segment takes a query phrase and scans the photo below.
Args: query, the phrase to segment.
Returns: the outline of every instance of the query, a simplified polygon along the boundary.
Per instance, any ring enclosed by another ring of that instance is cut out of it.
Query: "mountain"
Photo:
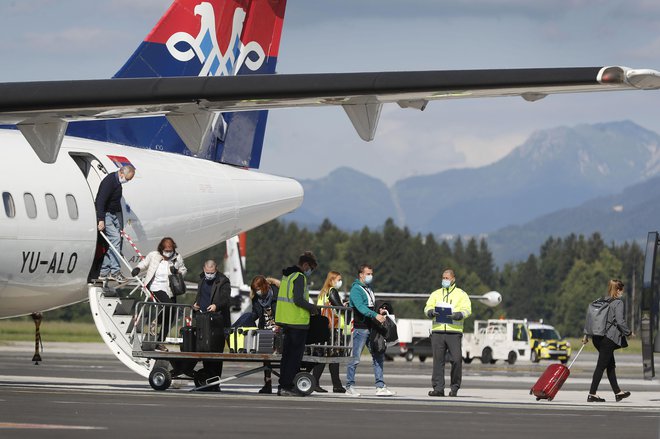
[[[488,236],[487,241],[496,263],[500,265],[508,261],[526,259],[530,253],[536,253],[543,242],[550,236],[562,237],[573,233],[588,236],[598,231],[606,242],[640,241],[645,242],[648,232],[660,230],[660,177],[656,177],[631,186],[617,194],[593,199],[577,207],[564,209],[540,217],[523,225],[506,227]]]
[[[342,167],[335,170],[325,177],[317,180],[300,180],[305,192],[304,202],[300,208],[284,217],[285,220],[294,221],[299,224],[313,227],[321,224],[324,219],[328,218],[341,229],[356,230],[365,226],[376,227],[381,226],[387,218],[398,218],[390,190],[382,181],[347,167]]]
[[[592,198],[618,192],[627,184],[635,183],[657,174],[660,167],[660,136],[629,121],[558,128],[536,132],[523,144],[499,161],[481,168],[448,170],[437,174],[410,178],[397,182],[393,188],[394,197],[405,216],[400,220],[413,230],[445,234],[478,234],[493,231],[512,224],[523,224],[537,217],[563,208],[575,206]]]

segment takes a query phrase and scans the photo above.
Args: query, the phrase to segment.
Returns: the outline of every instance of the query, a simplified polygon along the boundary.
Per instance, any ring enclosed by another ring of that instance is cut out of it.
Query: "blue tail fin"
[[[188,76],[213,76],[275,73],[286,0],[176,0],[132,56],[114,77],[119,78]],[[259,167],[268,111],[251,111],[249,112],[221,113],[214,124],[212,140],[200,156],[215,161],[253,168]],[[98,121],[71,122],[67,130],[68,135],[144,148],[190,155],[191,153],[166,118],[160,117]]]

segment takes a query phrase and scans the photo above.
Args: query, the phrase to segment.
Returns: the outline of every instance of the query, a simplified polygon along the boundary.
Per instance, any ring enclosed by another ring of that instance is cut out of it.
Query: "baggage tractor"
[[[541,399],[547,399],[548,401],[552,401],[570,374],[570,368],[582,351],[585,345],[583,345],[568,367],[559,363],[555,363],[548,366],[544,372],[531,389],[529,393],[535,396],[537,401]]]
[[[209,312],[205,313],[197,313],[195,317],[195,323],[197,336],[196,339],[196,352],[222,352],[224,345],[224,327],[222,315],[219,313],[214,313]]]

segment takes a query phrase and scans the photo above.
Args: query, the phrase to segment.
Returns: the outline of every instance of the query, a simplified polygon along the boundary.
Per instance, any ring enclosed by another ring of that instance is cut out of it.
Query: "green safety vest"
[[[304,300],[309,301],[309,293],[306,278],[301,272],[296,272],[288,276],[284,276],[280,284],[277,300],[276,314],[275,319],[277,323],[293,325],[309,325],[310,318],[310,314],[308,310],[298,306],[294,303],[293,292],[294,282],[299,276],[303,276],[304,286]]]

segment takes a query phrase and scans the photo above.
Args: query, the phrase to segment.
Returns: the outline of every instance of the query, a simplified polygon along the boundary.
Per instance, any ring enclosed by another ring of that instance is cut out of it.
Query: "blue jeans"
[[[122,228],[121,220],[116,214],[107,212],[105,214],[105,227],[104,232],[114,247],[121,252],[121,241],[120,231]],[[101,266],[100,273],[103,276],[120,272],[121,270],[120,262],[118,257],[110,247],[105,255]]]
[[[353,329],[353,337],[352,358],[347,367],[347,374],[346,376],[347,386],[355,386],[355,374],[357,366],[360,362],[360,355],[366,344],[372,356],[372,361],[375,378],[375,384],[377,388],[385,387],[383,372],[384,354],[373,353],[368,345],[370,330],[368,329]]]

